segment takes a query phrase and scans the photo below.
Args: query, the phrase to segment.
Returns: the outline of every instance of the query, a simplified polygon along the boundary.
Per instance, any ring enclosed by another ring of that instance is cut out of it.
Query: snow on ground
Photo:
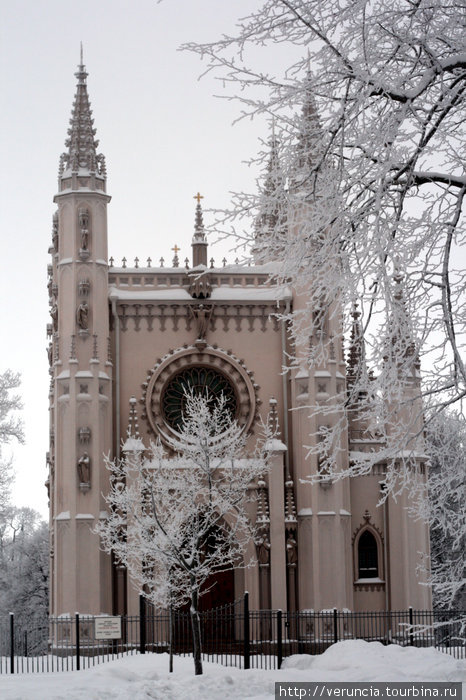
[[[247,671],[204,662],[204,676],[194,676],[192,659],[175,657],[173,674],[168,674],[168,656],[164,654],[156,655],[132,656],[102,664],[87,670],[80,671],[22,675],[0,675],[0,700],[238,700],[271,700],[274,696],[274,682],[337,681],[343,682],[354,681],[466,681],[466,660],[457,660],[433,649],[403,648],[395,645],[385,646],[379,643],[357,640],[341,642],[332,646],[319,656],[296,655],[284,661],[283,668],[275,671],[251,670]]]

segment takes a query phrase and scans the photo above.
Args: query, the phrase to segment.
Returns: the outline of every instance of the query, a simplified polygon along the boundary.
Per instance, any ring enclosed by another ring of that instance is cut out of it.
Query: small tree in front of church
[[[267,439],[253,456],[245,456],[246,433],[232,417],[223,395],[216,399],[192,393],[185,396],[183,420],[179,433],[166,439],[174,456],[170,458],[159,441],[146,451],[137,433],[129,435],[124,447],[125,457],[120,461],[107,462],[111,475],[111,487],[106,499],[110,511],[107,519],[102,521],[98,529],[105,551],[114,553],[117,560],[126,566],[133,581],[150,602],[160,608],[190,604],[195,674],[202,674],[199,602],[211,574],[254,563],[245,559],[245,551],[255,533],[247,509],[254,495],[253,482],[267,470]]]

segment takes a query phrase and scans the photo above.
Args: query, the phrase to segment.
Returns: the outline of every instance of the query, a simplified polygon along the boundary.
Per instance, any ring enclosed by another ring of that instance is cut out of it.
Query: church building
[[[406,495],[377,507],[385,465],[377,464],[367,476],[311,485],[305,478],[319,469],[318,457],[305,448],[319,431],[319,416],[307,407],[345,393],[354,368],[358,320],[355,313],[353,341],[348,365],[341,342],[332,343],[328,359],[319,367],[297,366],[284,374],[282,370],[293,350],[287,326],[279,316],[301,307],[304,302],[292,285],[280,288],[269,281],[274,262],[263,261],[244,265],[214,262],[209,255],[199,194],[193,207],[192,259],[180,262],[176,245],[172,262],[153,263],[161,255],[156,249],[144,265],[139,259],[117,266],[108,253],[106,168],[104,156],[97,152],[84,66],[81,61],[65,153],[61,156],[48,271],[49,304],[50,438],[47,486],[50,500],[51,614],[137,614],[138,597],[125,570],[102,551],[94,527],[107,515],[104,497],[110,483],[103,455],[120,458],[132,410],[138,412],[140,435],[146,445],[169,429],[176,430],[180,412],[183,383],[230,396],[237,420],[250,437],[251,448],[258,436],[260,419],[274,414],[280,431],[268,476],[257,484],[256,513],[260,536],[251,546],[257,565],[225,573],[210,596],[216,605],[231,601],[249,591],[251,609],[316,610],[330,609],[369,610],[428,609],[431,605],[429,588],[419,585],[416,569],[422,552],[429,552],[429,533],[426,525],[408,518]],[[343,467],[349,463],[352,451],[373,450],[377,442],[355,418],[349,422],[340,454]],[[339,319],[334,313],[328,321],[327,336],[338,338]]]

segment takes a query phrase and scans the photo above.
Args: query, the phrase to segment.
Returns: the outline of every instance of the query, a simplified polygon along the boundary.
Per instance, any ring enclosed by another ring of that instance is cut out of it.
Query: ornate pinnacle
[[[397,364],[402,362],[409,357],[414,357],[414,363],[417,370],[420,366],[419,356],[414,343],[411,320],[407,311],[404,292],[404,276],[400,269],[399,262],[400,261],[396,260],[393,276],[394,285],[393,300],[393,304],[390,321],[392,353],[395,357]]]
[[[86,81],[88,74],[83,63],[82,50],[81,44],[80,61],[76,75],[77,81],[76,92],[68,132],[68,137],[65,143],[67,151],[61,155],[59,172],[61,177],[68,175],[67,171],[76,172],[82,170],[90,172],[94,172],[104,178],[106,177],[105,160],[103,154],[97,154],[98,141],[94,138],[96,131],[93,126],[92,112],[89,100]]]
[[[131,453],[140,458],[145,449],[144,444],[139,433],[138,420],[136,408],[137,400],[133,395],[129,401],[130,405],[129,418],[127,432],[127,437],[122,449],[125,454]]]
[[[171,249],[174,253],[172,264],[173,267],[179,267],[179,262],[178,251],[179,253],[181,249],[175,243],[175,246]]]
[[[93,354],[92,359],[94,360],[98,360],[98,338],[97,334],[93,334]]]
[[[132,437],[138,439],[140,438],[137,413],[136,408],[137,399],[132,395],[129,401],[130,404],[129,419],[127,431],[127,436]]]
[[[285,484],[285,523],[296,523],[297,519],[296,508],[294,498],[294,488],[293,481],[289,475]]]
[[[197,200],[196,210],[195,215],[195,225],[194,232],[193,243],[200,242],[205,242],[206,240],[203,218],[202,208],[201,207],[200,201],[204,197],[198,193],[193,198]]]
[[[267,486],[265,481],[263,478],[259,478],[257,486],[257,507],[256,522],[261,526],[268,525],[270,522],[268,495]]]
[[[268,423],[268,428],[270,432],[270,437],[278,437],[280,434],[278,417],[277,408],[277,401],[273,396],[269,401],[269,412],[267,421]]]
[[[203,216],[200,200],[204,197],[198,193],[194,197],[197,201],[195,216],[195,222],[194,233],[192,241],[193,259],[193,268],[201,265],[207,268],[207,240],[204,227]]]
[[[363,336],[361,326],[359,319],[361,315],[358,309],[357,301],[353,304],[352,317],[352,322],[350,344],[348,359],[348,367],[347,371],[348,385],[352,385],[357,377],[361,372],[364,359]]]

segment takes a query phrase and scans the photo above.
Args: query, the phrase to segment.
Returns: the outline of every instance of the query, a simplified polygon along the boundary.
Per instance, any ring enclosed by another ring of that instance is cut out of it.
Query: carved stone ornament
[[[231,352],[226,352],[216,347],[208,345],[204,348],[189,346],[173,351],[161,359],[157,363],[149,373],[143,385],[144,393],[142,400],[143,407],[142,416],[148,423],[150,430],[164,441],[166,435],[174,432],[169,423],[165,418],[162,405],[165,390],[175,377],[181,372],[190,368],[205,368],[216,372],[224,377],[233,386],[236,397],[236,420],[247,432],[257,418],[260,401],[257,396],[259,386],[254,383],[252,373],[248,371],[242,361],[233,356]]]
[[[78,431],[78,435],[79,443],[82,444],[89,444],[91,437],[91,429],[88,427],[81,427]]]
[[[190,274],[190,280],[189,293],[193,298],[201,300],[202,299],[207,299],[210,297],[212,290],[210,279],[210,275],[207,273],[203,273],[195,272]]]
[[[89,279],[81,279],[78,283],[78,294],[81,296],[87,296],[89,295],[90,287],[90,283]]]

